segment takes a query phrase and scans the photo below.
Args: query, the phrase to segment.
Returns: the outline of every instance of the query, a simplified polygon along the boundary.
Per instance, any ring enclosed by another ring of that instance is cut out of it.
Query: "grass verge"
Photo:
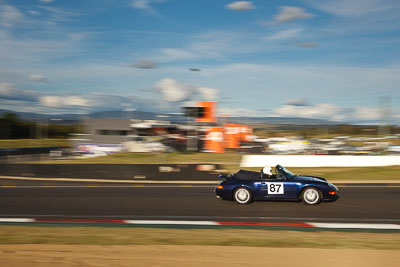
[[[309,232],[278,230],[228,229],[179,229],[145,228],[83,227],[64,227],[54,226],[50,227],[36,226],[15,226],[1,225],[0,230],[0,244],[59,244],[82,245],[208,245],[231,246],[268,247],[315,248],[336,248],[383,249],[400,250],[400,233],[374,233],[334,232]]]

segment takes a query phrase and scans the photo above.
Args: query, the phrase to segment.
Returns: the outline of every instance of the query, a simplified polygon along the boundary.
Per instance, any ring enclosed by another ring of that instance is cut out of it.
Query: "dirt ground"
[[[350,266],[354,267],[385,266],[399,266],[400,254],[398,250],[340,249],[289,248],[277,248],[221,246],[146,245],[142,246],[135,245],[123,246],[79,245],[52,245],[46,244],[24,245],[15,245],[0,245],[0,266],[19,267],[34,267],[39,266],[43,267],[64,266],[153,266],[223,266],[227,264],[231,266],[274,266]]]

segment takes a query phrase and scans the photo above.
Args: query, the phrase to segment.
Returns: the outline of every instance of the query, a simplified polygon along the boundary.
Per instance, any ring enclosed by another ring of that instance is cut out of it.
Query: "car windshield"
[[[276,168],[276,173],[279,179],[280,178],[285,178],[290,179],[296,175],[294,174],[284,167],[283,167],[279,165]]]

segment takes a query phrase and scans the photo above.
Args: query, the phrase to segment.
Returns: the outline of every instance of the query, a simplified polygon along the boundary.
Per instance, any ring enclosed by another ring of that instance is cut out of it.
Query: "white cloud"
[[[374,121],[380,119],[380,112],[379,108],[371,107],[356,106],[350,107],[344,107],[328,103],[321,103],[321,104],[305,106],[294,105],[290,105],[286,104],[275,109],[274,110],[275,114],[282,117],[299,117],[303,118],[324,119],[336,121]]]
[[[332,15],[331,22],[330,24],[320,25],[324,27],[323,31],[329,32],[336,35],[341,36],[345,35],[353,37],[368,34],[378,34],[380,35],[386,32],[391,33],[399,31],[400,25],[398,22],[400,18],[400,1],[396,0],[356,0],[352,1],[342,0],[326,0],[322,1],[318,0],[305,0],[311,7]],[[379,44],[387,41],[394,40],[390,36],[387,38],[373,38],[367,43]]]
[[[237,56],[239,54],[256,53],[260,51],[268,50],[265,43],[259,42],[260,38],[259,34],[246,33],[240,32],[212,31],[192,36],[186,43],[185,40],[180,43],[184,44],[177,48],[160,48],[157,53],[152,52],[146,55],[149,60],[162,63],[178,61],[214,59],[224,59],[231,55]]]
[[[214,101],[218,100],[219,90],[214,88],[204,87],[195,87],[195,86],[177,81],[171,78],[164,78],[155,85],[156,90],[160,93],[165,101],[170,102],[181,102],[191,100],[197,101],[199,100],[210,101]]]
[[[198,60],[213,59],[224,60],[232,55],[236,56],[240,54],[254,54],[261,51],[268,51],[268,48],[265,43],[260,42],[260,35],[246,32],[211,31],[192,36],[188,39],[181,40],[182,45],[176,48],[160,48],[155,54],[153,50],[144,55],[146,58],[152,61],[162,63],[179,61]],[[139,56],[142,57],[143,53]]]
[[[268,40],[279,40],[288,39],[292,38],[296,36],[301,32],[304,30],[301,28],[295,28],[297,29],[293,29],[283,30],[266,37],[265,39]]]
[[[250,10],[255,8],[252,2],[248,1],[237,1],[226,5],[227,8],[233,10],[237,11],[241,11]]]
[[[39,98],[40,104],[46,107],[57,107],[61,106],[62,102],[63,102],[63,98],[58,96],[43,96]]]
[[[32,74],[28,76],[28,80],[40,82],[44,82],[45,83],[49,82],[48,79],[41,75],[37,74]]]
[[[28,13],[34,16],[40,16],[41,14],[41,13],[35,10],[31,10],[27,11]]]
[[[44,3],[51,3],[55,1],[53,0],[38,0],[39,2]]]
[[[53,108],[78,107],[90,107],[89,100],[86,99],[80,96],[41,96],[39,99],[40,104],[43,106]]]
[[[352,114],[355,119],[364,120],[379,120],[381,116],[380,117],[381,113],[379,108],[367,107],[363,107],[357,106],[352,109]]]
[[[334,119],[336,115],[341,112],[341,108],[335,105],[326,103],[311,106],[285,105],[277,108],[273,111],[278,115],[284,117],[293,117],[314,118],[332,118]]]
[[[165,0],[133,0],[131,4],[133,8],[145,11],[149,14],[152,15],[158,16],[158,14],[157,12],[152,6],[153,3],[163,2]]]
[[[108,94],[97,93],[93,93],[85,96],[88,100],[91,106],[90,109],[99,111],[120,109],[124,109],[127,107],[140,111],[161,112],[171,112],[171,110],[175,111],[174,107],[172,107],[166,102],[159,99],[148,99],[140,98],[132,96],[120,96]],[[174,106],[174,103],[171,104]]]
[[[150,5],[151,0],[133,0],[132,2],[132,6],[137,9],[140,9],[147,10],[151,8]]]
[[[52,24],[60,22],[64,22],[69,20],[73,17],[75,17],[83,14],[81,14],[77,12],[73,12],[69,10],[66,10],[52,6],[45,5],[41,5],[37,7],[44,11],[42,12],[47,15],[48,18],[44,21],[41,23],[46,24]]]
[[[195,36],[194,40],[187,46],[187,50],[194,54],[196,58],[205,59],[224,59],[232,55],[236,56],[240,54],[256,53],[260,51],[267,50],[265,43],[259,42],[260,38],[258,34],[254,35],[250,33],[238,32],[213,31]]]
[[[5,100],[29,101],[33,102],[38,100],[37,99],[38,95],[36,92],[28,90],[22,90],[17,88],[13,85],[8,83],[0,83],[0,99]]]
[[[329,13],[340,16],[346,17],[361,16],[395,10],[400,8],[400,2],[396,0],[340,0],[326,0],[322,1],[318,0],[309,0],[305,2],[307,2],[316,8]]]
[[[67,112],[65,111],[76,113],[113,110],[120,109],[124,109],[124,105],[128,105],[137,110],[155,112],[165,112],[178,111],[179,109],[175,103],[170,103],[156,99],[145,99],[132,96],[122,96],[99,93],[93,93],[82,95],[75,94],[49,95],[44,94],[40,95],[35,92],[23,91],[25,93],[24,97],[20,96],[17,96],[15,91],[12,96],[10,93],[4,94],[2,93],[1,84],[0,85],[0,100],[4,109],[43,113],[52,113]],[[27,101],[31,101],[27,106]],[[27,99],[28,95],[31,99]]]
[[[83,98],[79,96],[69,96],[64,98],[64,105],[73,106],[90,106],[89,102],[88,100]]]
[[[60,33],[60,29],[53,26],[50,31],[43,30],[44,36],[34,36],[33,38],[31,34],[17,35],[13,34],[7,31],[2,31],[0,28],[0,67],[5,65],[9,68],[11,64],[22,66],[26,66],[35,61],[44,63],[48,60],[52,60],[61,58],[67,56],[75,55],[84,49],[83,45],[85,36],[80,35],[79,39],[77,34],[70,34],[67,32]],[[40,23],[36,24],[39,27],[46,27]]]
[[[12,6],[8,5],[0,5],[0,26],[7,28],[11,28],[24,21],[24,15],[16,8]]]
[[[313,17],[313,14],[309,13],[302,8],[298,7],[286,6],[282,6],[281,8],[280,6],[280,11],[275,17],[275,22],[280,23],[288,22],[293,20],[302,19],[307,19]]]
[[[161,50],[161,54],[159,58],[158,58],[160,62],[178,61],[183,60],[194,59],[198,57],[196,54],[190,51],[182,49],[166,48],[162,49]]]
[[[375,123],[380,120],[380,110],[377,108],[360,106],[348,107],[344,107],[328,103],[321,103],[314,105],[292,105],[286,104],[274,109],[272,114],[269,112],[244,108],[233,108],[223,107],[218,109],[218,113],[222,115],[228,115],[232,117],[293,117],[300,118],[319,119],[342,122],[370,122]],[[397,109],[392,111],[392,119],[396,120],[400,119],[400,110]]]
[[[164,100],[170,102],[179,102],[184,101],[188,99],[192,90],[192,86],[189,85],[175,80],[170,78],[164,78],[155,85],[156,89],[162,94]]]
[[[200,87],[195,90],[199,93],[202,100],[207,101],[214,101],[218,100],[219,92],[219,90],[217,89],[205,87]]]

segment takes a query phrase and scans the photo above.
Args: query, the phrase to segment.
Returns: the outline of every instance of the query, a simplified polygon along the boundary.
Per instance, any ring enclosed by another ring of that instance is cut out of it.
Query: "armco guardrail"
[[[330,155],[246,155],[242,157],[240,167],[254,167],[275,166],[278,164],[288,167],[362,167],[387,166],[400,165],[400,156],[352,156]]]
[[[175,180],[197,180],[202,181],[213,180],[217,180],[219,165],[211,164],[122,164],[0,164],[0,175],[7,176],[41,177],[52,178],[74,178],[97,179],[143,180],[158,180],[162,181]]]

